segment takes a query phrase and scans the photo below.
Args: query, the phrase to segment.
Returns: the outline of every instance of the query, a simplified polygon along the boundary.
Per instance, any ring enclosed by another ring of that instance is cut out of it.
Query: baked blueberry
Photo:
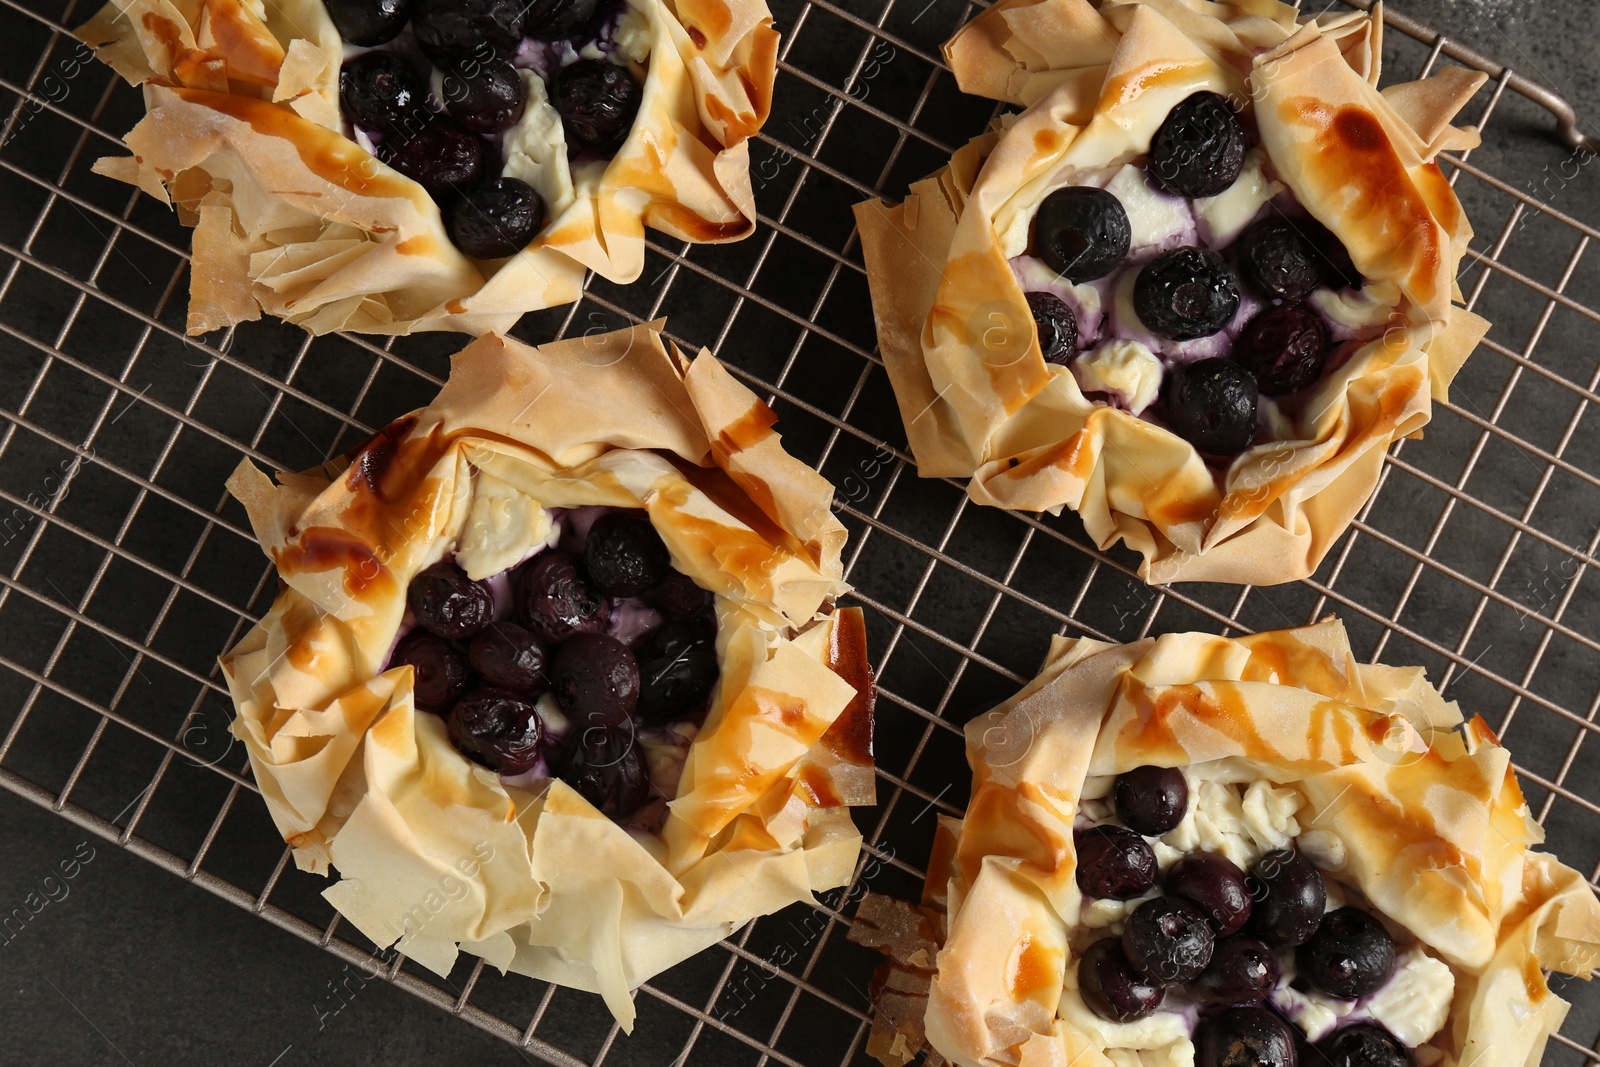
[[[1295,392],[1314,383],[1320,375],[1327,358],[1329,342],[1327,329],[1318,315],[1302,304],[1267,308],[1251,318],[1234,343],[1231,357],[1252,372],[1261,394],[1275,397]]]
[[[1324,264],[1322,256],[1302,233],[1299,223],[1277,216],[1270,216],[1250,225],[1239,237],[1231,249],[1243,281],[1263,297],[1287,303],[1295,303],[1304,299],[1321,281]]]
[[[1114,195],[1102,189],[1074,186],[1053,191],[1041,202],[1032,223],[1031,250],[1053,270],[1075,283],[1101,278],[1115,270],[1127,257],[1131,240],[1131,227],[1124,207]]]
[[[1251,913],[1252,903],[1245,873],[1227,858],[1217,853],[1195,852],[1181,857],[1168,868],[1164,878],[1164,892],[1191,901],[1205,913],[1215,933],[1220,937],[1231,935],[1243,928]]]
[[[594,726],[617,727],[627,724],[637,705],[640,692],[640,674],[636,658],[623,642],[604,634],[576,634],[562,643],[553,656],[549,669],[552,690],[561,707],[573,718],[575,731]]]
[[[456,749],[469,758],[502,774],[513,775],[533,769],[538,761],[542,728],[533,703],[515,694],[490,687],[480,687],[470,691],[455,704],[446,720],[448,734]]]
[[[410,17],[413,4],[412,0],[327,0],[327,10],[341,38],[348,44],[368,47],[385,43],[395,38],[401,31]]]
[[[509,621],[493,623],[473,638],[468,649],[468,659],[472,667],[486,683],[528,697],[536,697],[550,687],[545,671],[547,655],[543,644],[532,632]]]
[[[1341,999],[1354,999],[1375,993],[1392,976],[1396,963],[1396,946],[1385,927],[1369,914],[1356,907],[1344,907],[1325,915],[1312,937],[1296,950],[1296,969],[1316,990]]]
[[[1133,967],[1150,981],[1170,985],[1186,983],[1198,977],[1210,962],[1214,949],[1215,937],[1204,913],[1192,903],[1180,898],[1160,897],[1141,904],[1127,919],[1123,936],[1123,949]]]
[[[1076,318],[1070,307],[1055,294],[1039,291],[1029,291],[1025,295],[1034,323],[1042,356],[1047,363],[1062,365],[1069,363],[1076,351],[1078,338]]]
[[[476,183],[482,175],[485,167],[485,142],[448,118],[434,117],[411,135],[390,137],[379,145],[379,158],[393,168],[422,185],[435,200],[445,201],[453,194]]]
[[[1163,986],[1146,979],[1134,969],[1124,953],[1121,940],[1114,937],[1107,937],[1092,943],[1078,960],[1078,981],[1080,997],[1100,1017],[1117,1022],[1133,1022],[1152,1014],[1160,1005],[1164,996]]]
[[[426,106],[428,92],[425,78],[407,59],[388,51],[371,51],[358,56],[341,65],[339,78],[340,100],[345,117],[355,126],[385,133],[406,132],[426,124],[432,117]]]
[[[712,630],[698,620],[670,620],[647,637],[635,650],[640,679],[640,690],[637,712],[646,723],[657,724],[681,717],[697,709],[709,696],[719,677],[719,668]]]
[[[607,156],[614,154],[627,139],[642,100],[642,87],[626,68],[605,60],[581,60],[563,69],[555,78],[550,89],[551,103],[559,114],[569,143],[579,148]]]
[[[688,618],[704,614],[710,610],[714,602],[714,594],[700,586],[691,578],[677,571],[670,571],[660,582],[645,594],[645,599],[654,607],[670,618]]]
[[[1294,1031],[1282,1018],[1266,1008],[1253,1006],[1227,1008],[1201,1023],[1195,1037],[1195,1067],[1296,1067],[1298,1061]]]
[[[417,574],[408,585],[407,602],[419,626],[428,632],[448,640],[468,638],[487,627],[492,621],[494,609],[493,597],[487,585],[470,579],[453,561],[445,559]]]
[[[611,596],[631,596],[644,592],[662,579],[671,567],[668,551],[645,511],[639,508],[606,513],[592,524],[584,550],[584,564],[591,583],[600,591]]]
[[[1185,246],[1162,253],[1143,267],[1135,280],[1133,291],[1133,310],[1146,328],[1165,338],[1180,341],[1209,336],[1222,330],[1233,318],[1240,304],[1240,291],[1237,279],[1221,255],[1214,250]]]
[[[565,552],[547,551],[536,558],[516,576],[513,585],[516,613],[519,622],[550,644],[559,643],[578,633],[601,633],[609,625],[612,609],[611,600],[590,587],[577,556]]]
[[[526,101],[526,87],[516,68],[506,59],[491,56],[480,59],[469,57],[447,72],[442,81],[443,102],[447,112],[469,130],[476,133],[495,133],[511,127],[522,116]]]
[[[1171,110],[1152,139],[1149,172],[1159,186],[1176,195],[1197,198],[1217,195],[1232,185],[1241,172],[1246,148],[1245,130],[1227,99],[1213,92],[1198,92],[1187,97]]]
[[[645,759],[631,727],[626,724],[619,727],[594,726],[573,730],[567,739],[560,756],[558,776],[609,818],[622,819],[636,811],[649,797],[650,785]]]
[[[1118,816],[1125,825],[1141,835],[1154,837],[1167,833],[1182,821],[1188,809],[1188,786],[1181,769],[1147,766],[1135,768],[1118,776],[1113,789],[1114,804]]]
[[[534,0],[528,5],[523,24],[523,32],[529,36],[549,40],[553,40],[570,36],[593,17],[598,5],[598,0]]]
[[[413,631],[402,640],[390,660],[389,668],[407,664],[413,668],[413,698],[416,705],[425,711],[444,714],[466,690],[470,682],[468,666],[448,641],[419,629]]]
[[[413,32],[424,53],[442,65],[453,65],[464,56],[510,55],[521,42],[524,6],[521,0],[418,0],[412,19]]]
[[[1280,968],[1276,952],[1259,940],[1245,937],[1225,939],[1216,944],[1210,962],[1189,987],[1190,994],[1203,1004],[1217,1006],[1258,1002],[1267,998],[1279,980]]]
[[[1410,1067],[1411,1057],[1404,1045],[1384,1028],[1374,1023],[1355,1023],[1339,1028],[1316,1044],[1315,1050],[1330,1067]]]
[[[498,259],[513,255],[528,245],[544,225],[546,212],[543,200],[531,186],[516,178],[502,177],[470,187],[459,197],[449,202],[445,212],[447,229],[452,243],[466,255],[478,259]]]
[[[1348,251],[1338,237],[1313,216],[1305,215],[1295,221],[1302,235],[1316,251],[1323,284],[1333,288],[1360,288],[1365,280],[1353,263]]]
[[[1173,366],[1167,374],[1164,392],[1167,425],[1202,453],[1221,456],[1234,455],[1248,447],[1255,433],[1258,395],[1254,378],[1242,365],[1224,356]]]
[[[1138,834],[1124,828],[1110,825],[1098,825],[1074,834],[1077,859],[1076,881],[1082,893],[1087,897],[1121,900],[1130,900],[1143,895],[1154,885],[1158,870],[1156,858],[1150,845]]]
[[[1251,934],[1274,948],[1292,947],[1304,943],[1316,932],[1324,914],[1326,887],[1320,871],[1304,855],[1293,849],[1283,849],[1265,854],[1250,870],[1248,883],[1254,906],[1246,927]]]

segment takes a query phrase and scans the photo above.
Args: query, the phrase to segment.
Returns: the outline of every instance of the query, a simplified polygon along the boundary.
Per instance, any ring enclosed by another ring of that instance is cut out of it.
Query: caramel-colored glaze
[[[948,331],[954,341],[968,349],[986,370],[992,390],[1009,415],[1017,411],[1047,386],[1051,378],[1039,353],[1035,326],[1009,266],[997,246],[949,257],[944,267],[938,295],[994,293],[996,297],[974,307],[956,307],[936,301],[929,313],[930,324]]]
[[[1024,794],[1033,790],[1025,783],[1016,789],[991,783],[984,783],[977,786],[964,818],[966,824],[984,828],[985,833],[964,835],[957,846],[956,865],[964,882],[970,886],[976,880],[984,858],[991,855],[1013,857],[1047,875],[1053,875],[1070,863],[1070,842],[1036,820],[1022,804]]]
[[[1024,999],[1062,982],[1061,970],[1056,964],[1054,951],[1048,946],[1025,933],[1008,962],[1007,975],[1007,985],[1014,999]]]
[[[342,567],[344,589],[349,596],[359,599],[369,588],[382,595],[394,587],[394,579],[373,549],[345,530],[334,527],[313,527],[304,531],[298,541],[271,552],[281,574],[319,572]]]
[[[408,197],[412,190],[409,180],[383,173],[371,155],[338,132],[324,128],[268,101],[200,90],[180,88],[176,90],[186,101],[209,108],[249,124],[258,134],[289,141],[311,173],[356,195],[379,197]]]
[[[383,479],[391,469],[398,451],[399,443],[407,437],[417,424],[417,417],[413,414],[399,418],[364,441],[348,454],[351,462],[345,483],[353,492],[363,487],[380,498],[384,498]]]
[[[827,773],[814,766],[806,765],[798,776],[798,783],[812,807],[839,807],[842,803],[841,798],[834,789]]]
[[[720,456],[724,459],[751,447],[772,436],[777,417],[771,408],[758,400],[747,411],[721,430],[714,445]]]
[[[1164,529],[1197,522],[1209,522],[1218,515],[1219,500],[1211,494],[1195,495],[1189,482],[1176,476],[1147,484],[1151,491],[1144,501],[1146,512],[1151,522]]]
[[[685,29],[687,34],[697,49],[703,50],[707,43],[707,36],[695,26],[686,26]]]
[[[1277,632],[1264,635],[1248,635],[1237,640],[1251,651],[1242,674],[1243,681],[1291,684],[1331,697],[1345,700],[1351,689],[1351,680],[1340,669],[1344,664],[1334,665],[1323,650],[1315,647],[1286,632]]]
[[[726,534],[730,555],[750,564],[761,564],[747,572],[753,575],[769,576],[786,553],[819,563],[821,555],[821,545],[802,542],[769,516],[777,508],[771,489],[751,477],[737,480],[721,467],[701,467],[687,462],[675,455],[666,455],[688,483],[750,529],[754,535],[746,535],[679,513],[683,525],[709,538],[713,546],[723,543],[717,539]],[[668,500],[679,509],[687,500],[687,493],[674,500],[669,494]]]
[[[845,761],[860,765],[871,765],[873,758],[874,710],[877,691],[875,677],[868,658],[864,616],[859,608],[846,608],[837,612],[829,643],[828,666],[855,689],[855,695],[820,740],[826,748]]]
[[[1157,60],[1107,79],[1103,85],[1096,111],[1104,113],[1107,109],[1125,106],[1147,91],[1168,86],[1176,86],[1190,79],[1198,64],[1193,62],[1178,62],[1170,60]]]
[[[359,734],[369,725],[385,703],[387,698],[374,691],[369,687],[363,686],[348,691],[340,696],[339,701],[347,729],[353,733]]]
[[[420,234],[400,241],[394,247],[395,252],[402,255],[431,255],[435,249],[435,243],[430,234]]]
[[[239,0],[205,0],[210,29],[217,41],[222,58],[226,60],[228,77],[236,81],[276,88],[280,69],[286,57],[284,49],[252,14],[248,14]]]
[[[1527,997],[1530,1004],[1538,1004],[1548,995],[1549,991],[1547,983],[1536,956],[1530,955],[1523,960],[1522,973]]]
[[[1303,181],[1316,188],[1319,200],[1338,201],[1356,192],[1364,210],[1346,215],[1343,225],[1357,232],[1356,245],[1374,255],[1376,262],[1362,265],[1368,274],[1410,279],[1416,289],[1415,298],[1423,304],[1436,299],[1435,282],[1443,257],[1439,229],[1425,198],[1402,162],[1378,119],[1363,108],[1347,105],[1335,109],[1312,97],[1298,97],[1281,104],[1280,115],[1289,126],[1312,129],[1314,135],[1304,150],[1310,154],[1302,171]]]

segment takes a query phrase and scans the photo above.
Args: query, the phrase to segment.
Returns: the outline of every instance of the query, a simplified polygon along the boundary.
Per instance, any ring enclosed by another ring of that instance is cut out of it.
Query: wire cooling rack
[[[879,807],[857,813],[869,843],[850,887],[756,923],[639,989],[639,1034],[622,1037],[597,998],[498,973],[466,956],[446,981],[372,946],[336,916],[278,842],[228,725],[231,711],[214,662],[265,610],[277,585],[222,481],[241,456],[283,470],[312,467],[433,394],[461,337],[313,339],[279,323],[250,324],[193,341],[183,336],[188,236],[161,205],[88,171],[140,114],[140,100],[65,34],[89,8],[0,0],[0,139],[0,732],[0,785],[427,1002],[554,1064],[719,1062],[802,1067],[863,1062],[872,956],[843,937],[856,902],[867,889],[914,897],[937,813],[960,813],[967,789],[959,726],[1026,680],[1055,632],[1121,640],[1181,628],[1237,633],[1343,615],[1361,656],[1425,665],[1451,698],[1484,715],[1511,747],[1533,808],[1568,863],[1600,874],[1600,776],[1592,769],[1600,696],[1600,605],[1592,591],[1600,531],[1599,337],[1600,274],[1586,248],[1599,235],[1581,171],[1594,155],[1563,103],[1507,67],[1394,15],[1386,50],[1390,81],[1456,60],[1493,75],[1467,117],[1487,127],[1486,147],[1445,163],[1478,229],[1461,282],[1469,304],[1496,322],[1422,440],[1393,448],[1376,495],[1312,580],[1272,589],[1142,586],[1125,551],[1098,552],[1073,517],[1010,515],[970,504],[957,484],[916,477],[879,357],[849,204],[881,191],[896,197],[990,120],[993,106],[959,94],[936,46],[976,8],[956,0],[777,0],[783,40],[775,113],[753,154],[762,229],[741,245],[694,248],[656,241],[640,283],[624,288],[594,279],[578,305],[525,318],[515,333],[532,343],[666,315],[680,344],[710,347],[776,407],[788,447],[836,483],[856,601],[867,607],[879,679]],[[1574,1010],[1549,1054],[1559,1062],[1599,1061],[1600,996],[1565,982]],[[1526,131],[1549,130],[1554,109],[1568,145]]]

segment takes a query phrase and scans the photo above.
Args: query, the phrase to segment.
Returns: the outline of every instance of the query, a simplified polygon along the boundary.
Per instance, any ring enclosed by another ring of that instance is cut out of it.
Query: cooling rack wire
[[[580,304],[524,318],[515,333],[531,343],[668,316],[671,336],[687,347],[709,346],[777,410],[788,447],[832,478],[851,538],[845,554],[882,686],[878,733],[880,806],[857,814],[868,843],[849,887],[751,925],[639,989],[640,1029],[673,1063],[864,1064],[872,955],[844,940],[855,903],[867,889],[914,897],[937,813],[959,814],[967,796],[959,726],[1017,688],[1037,667],[1052,632],[1121,640],[1182,628],[1234,634],[1341,614],[1362,657],[1425,665],[1449,697],[1484,715],[1512,749],[1533,809],[1567,862],[1600,876],[1600,778],[1583,761],[1600,709],[1600,605],[1592,591],[1600,518],[1600,435],[1588,410],[1599,399],[1600,271],[1585,255],[1598,213],[1569,195],[1594,153],[1565,102],[1523,75],[1393,12],[1388,18],[1387,81],[1456,61],[1492,75],[1467,117],[1486,129],[1484,148],[1443,162],[1478,229],[1461,281],[1468,303],[1496,323],[1422,440],[1393,448],[1374,497],[1313,579],[1277,589],[1142,586],[1125,551],[1098,552],[1072,517],[1009,515],[971,505],[956,484],[915,476],[879,357],[849,204],[879,192],[897,197],[996,114],[990,103],[960,96],[937,44],[977,9],[959,0],[780,0],[773,5],[783,34],[775,115],[752,152],[761,230],[739,246],[690,248],[655,238],[641,283],[624,289],[593,278]],[[431,396],[461,338],[312,338],[279,323],[249,324],[193,341],[182,336],[188,236],[162,206],[88,171],[140,114],[139,100],[64,32],[90,14],[82,3],[0,1],[0,30],[14,45],[0,67],[0,346],[0,786],[552,1065],[640,1062],[597,998],[498,973],[465,955],[447,981],[369,944],[317,895],[324,882],[293,870],[226,728],[230,708],[214,662],[268,607],[276,582],[221,481],[242,456],[272,469],[306,469]],[[1576,1006],[1548,1055],[1557,1062],[1600,1062],[1600,996],[1574,981],[1559,988]]]

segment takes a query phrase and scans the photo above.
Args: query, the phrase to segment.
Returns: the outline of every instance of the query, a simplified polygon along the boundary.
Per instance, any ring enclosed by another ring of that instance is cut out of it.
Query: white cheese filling
[[[1074,359],[1071,369],[1082,391],[1114,394],[1133,414],[1139,414],[1152,404],[1159,394],[1162,378],[1162,363],[1145,345],[1135,340],[1115,339],[1104,343]]]
[[[456,549],[456,561],[473,581],[479,581],[514,567],[536,552],[554,544],[561,531],[538,501],[481,470],[475,480],[473,499]]]
[[[575,201],[574,186],[561,119],[549,101],[543,80],[531,70],[520,70],[527,92],[527,100],[522,117],[505,135],[503,143],[504,164],[503,175],[525,181],[541,196],[547,208],[547,220],[553,220]]]
[[[1263,206],[1285,188],[1281,184],[1268,178],[1264,172],[1265,152],[1258,148],[1247,153],[1239,177],[1225,190],[1215,196],[1196,199],[1193,203],[1194,215],[1201,235],[1210,247],[1220,248],[1229,244],[1252,222]]]

